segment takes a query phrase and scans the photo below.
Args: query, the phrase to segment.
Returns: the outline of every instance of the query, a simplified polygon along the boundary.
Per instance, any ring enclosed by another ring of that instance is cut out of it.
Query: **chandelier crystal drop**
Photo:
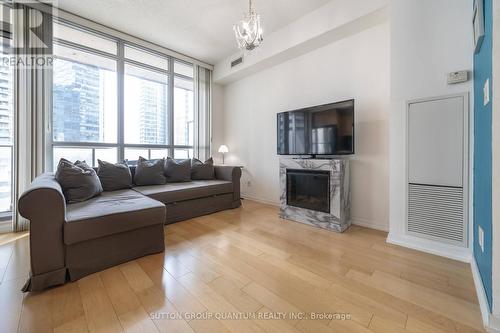
[[[255,11],[252,4],[252,0],[249,0],[249,12],[244,15],[243,19],[233,26],[233,28],[238,45],[239,49],[251,51],[257,47],[262,43],[263,39],[263,32],[261,27],[260,16]]]

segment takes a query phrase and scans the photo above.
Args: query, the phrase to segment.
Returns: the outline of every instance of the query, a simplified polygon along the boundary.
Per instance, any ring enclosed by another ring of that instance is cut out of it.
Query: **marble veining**
[[[304,159],[280,158],[280,186],[281,190],[280,203],[280,217],[286,219],[304,223],[325,229],[341,232],[345,231],[351,224],[350,217],[350,188],[349,183],[350,173],[349,160],[331,159]],[[296,169],[329,171],[330,175],[330,212],[326,213],[287,205],[287,169]]]

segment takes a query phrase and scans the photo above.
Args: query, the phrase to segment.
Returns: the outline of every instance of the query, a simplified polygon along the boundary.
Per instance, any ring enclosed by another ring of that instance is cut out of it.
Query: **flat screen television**
[[[354,154],[354,100],[349,100],[338,102],[291,111],[278,113],[277,118],[277,155],[347,155]]]

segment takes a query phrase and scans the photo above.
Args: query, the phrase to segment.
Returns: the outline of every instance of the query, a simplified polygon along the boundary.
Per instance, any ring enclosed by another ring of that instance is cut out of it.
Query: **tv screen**
[[[279,155],[343,155],[354,154],[354,100],[350,100],[323,105],[292,111],[277,114],[277,151]]]

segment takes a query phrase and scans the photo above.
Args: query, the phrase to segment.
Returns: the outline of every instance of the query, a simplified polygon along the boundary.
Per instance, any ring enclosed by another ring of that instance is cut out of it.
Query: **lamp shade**
[[[228,147],[225,145],[221,145],[218,150],[219,153],[228,153],[229,151]]]

